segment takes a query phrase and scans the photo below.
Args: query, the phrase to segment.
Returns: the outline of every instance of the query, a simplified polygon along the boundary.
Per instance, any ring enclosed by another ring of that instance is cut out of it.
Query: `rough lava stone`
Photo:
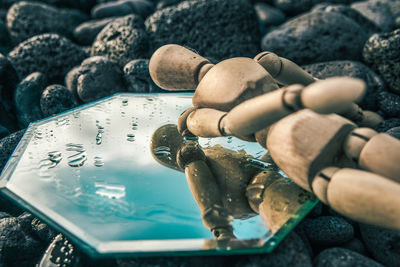
[[[0,138],[6,137],[6,136],[10,134],[9,130],[5,127],[1,125],[0,126]]]
[[[280,266],[303,267],[311,267],[312,265],[311,258],[308,251],[304,245],[302,240],[295,232],[291,232],[278,246],[273,252],[267,254],[255,255],[244,256],[234,265],[239,267],[248,266],[246,267],[255,266]]]
[[[0,53],[2,53],[8,50],[11,45],[11,42],[8,30],[5,24],[1,20],[0,23]]]
[[[378,97],[378,101],[380,110],[388,117],[400,117],[400,95],[391,93],[385,90],[379,92]]]
[[[0,141],[0,170],[2,170],[14,150],[22,137],[25,131],[26,130],[21,130],[11,134],[6,137],[2,138]]]
[[[364,16],[358,11],[346,5],[340,4],[322,3],[314,6],[312,10],[314,12],[318,11],[331,12],[336,12],[346,16],[350,18],[356,22],[369,34],[370,34],[382,31],[381,30],[375,23]]]
[[[102,19],[96,20],[91,20],[87,22],[84,22],[74,29],[73,34],[74,37],[77,42],[83,45],[92,45],[93,42],[98,34],[108,23],[112,22],[115,18],[106,18]]]
[[[40,101],[40,105],[43,115],[47,117],[67,110],[73,108],[77,106],[77,102],[72,94],[66,87],[61,85],[56,84],[46,87],[42,94]]]
[[[390,129],[387,131],[385,132],[388,134],[400,140],[400,127],[398,126],[399,127],[394,127]]]
[[[19,81],[19,78],[17,73],[14,67],[8,59],[4,55],[0,54],[0,96],[1,102],[7,112],[11,112],[12,108],[12,101],[14,93],[14,91]]]
[[[34,259],[43,252],[37,247],[41,247],[39,242],[33,238],[27,233],[27,229],[24,229],[23,225],[20,224],[18,218],[12,217],[0,219],[0,263],[2,263],[6,266],[20,266],[18,262],[31,259]]]
[[[77,91],[77,86],[78,80],[80,73],[80,66],[76,66],[69,71],[65,77],[65,84],[68,89],[74,96],[78,101],[79,99],[79,97]]]
[[[57,234],[46,224],[42,222],[37,218],[33,218],[31,222],[32,231],[37,235],[40,240],[46,242],[46,243],[50,243],[55,237]]]
[[[250,2],[246,0],[199,0],[197,1],[184,1],[178,5],[165,8],[157,11],[147,18],[145,22],[146,28],[151,41],[153,51],[165,44],[173,43],[190,47],[199,52],[199,54],[205,57],[211,57],[219,59],[242,56],[253,57],[260,52],[259,46],[260,40],[259,27],[254,9]]]
[[[370,225],[360,224],[360,230],[362,238],[368,250],[375,259],[380,262],[389,267],[396,267],[400,266],[400,234],[398,231],[390,230]]]
[[[180,3],[185,0],[159,0],[157,3],[156,7],[157,11],[158,9],[162,9],[170,6],[176,5]]]
[[[45,86],[46,81],[44,76],[41,72],[37,72],[29,75],[20,82],[17,86],[14,95],[14,102],[16,115],[20,126],[24,128],[28,126],[30,123],[40,119],[43,117],[40,107],[40,99]]]
[[[400,126],[400,118],[390,118],[381,122],[375,129],[378,132],[385,132],[392,128]]]
[[[42,34],[30,38],[27,40],[21,43],[10,52],[8,56],[11,62],[16,69],[20,77],[24,77],[34,72],[40,72],[45,74],[49,82],[49,83],[62,82],[66,73],[75,66],[80,64],[81,62],[87,55],[82,48],[74,44],[68,39],[57,34]]]
[[[79,11],[71,9],[66,9],[56,8],[52,6],[41,3],[29,2],[22,1],[10,7],[7,16],[7,25],[11,36],[14,41],[20,42],[30,37],[43,33],[56,33],[68,37],[72,37],[72,33],[75,27],[87,19],[86,15]]]
[[[366,250],[365,246],[359,239],[355,238],[353,238],[353,239],[341,245],[342,248],[348,249],[358,253],[361,254],[365,255],[366,254]]]
[[[367,0],[369,1],[364,1],[353,3],[350,7],[360,12],[364,16],[375,23],[382,31],[392,31],[394,24],[394,19],[390,10],[390,7],[383,2],[385,1],[379,0]]]
[[[314,260],[314,267],[353,267],[355,266],[360,267],[382,267],[384,266],[354,251],[343,248],[330,248],[321,252]]]
[[[299,227],[304,229],[306,235],[308,239],[312,245],[318,245],[327,246],[338,245],[346,242],[350,240],[354,237],[354,230],[352,225],[342,218],[333,216],[322,216],[314,219],[305,219]]]
[[[166,92],[158,87],[153,81],[150,76],[148,67],[149,61],[148,59],[138,59],[129,62],[123,69],[124,73],[124,77],[126,82],[128,91],[138,93],[144,93],[151,92],[149,93],[160,92]]]
[[[372,35],[365,44],[363,51],[363,57],[365,61],[377,70],[389,87],[391,91],[400,95],[400,28],[392,32],[377,34]]]
[[[294,14],[298,14],[306,11],[310,9],[316,4],[320,3],[322,1],[318,0],[274,0],[274,2],[275,6],[284,11],[285,13],[293,15]],[[338,3],[342,3],[346,4],[352,1],[350,0],[328,0],[323,2]]]
[[[347,76],[362,79],[366,83],[367,89],[365,96],[359,104],[363,109],[370,110],[378,110],[378,102],[377,97],[380,91],[384,90],[385,86],[383,81],[376,73],[360,62],[356,61],[344,60],[339,61],[331,61],[311,64],[309,65],[303,65],[302,68],[304,69],[316,78],[323,79],[336,76]]]
[[[96,0],[40,0],[38,1],[43,2],[51,5],[63,7],[68,7],[78,9],[85,11],[89,11],[96,3]]]
[[[152,2],[145,0],[120,0],[118,1],[100,4],[94,7],[91,13],[93,18],[98,18],[117,17],[132,14],[140,15],[142,18],[146,18],[150,14],[153,12],[154,6]]]
[[[91,56],[105,56],[111,60],[119,64],[121,67],[131,60],[138,58],[147,58],[149,54],[149,42],[147,34],[143,27],[143,20],[137,15],[129,15],[118,19],[117,19],[105,26],[101,32],[97,36],[92,46],[91,52]]]
[[[121,258],[117,259],[116,264],[111,266],[124,267],[159,267],[164,266],[171,267],[175,266],[184,267],[204,267],[227,266],[231,266],[228,257],[212,256],[188,256],[184,257],[161,257],[141,258],[137,258],[127,259]]]
[[[278,9],[274,7],[262,2],[259,2],[254,4],[254,8],[256,12],[258,20],[260,24],[262,30],[260,31],[263,33],[267,31],[269,27],[273,26],[278,25],[284,22],[286,18],[284,13]]]
[[[104,57],[96,56],[84,60],[79,70],[79,74],[77,80],[77,92],[80,99],[84,102],[94,101],[104,97],[109,96],[117,92],[121,92],[126,91],[122,70],[117,64]]]
[[[263,38],[261,46],[264,51],[271,51],[281,56],[292,60],[298,64],[306,64],[325,61],[344,59],[360,59],[363,45],[368,37],[363,28],[353,20],[337,12],[326,12],[319,11],[309,13],[293,18],[267,34]]]

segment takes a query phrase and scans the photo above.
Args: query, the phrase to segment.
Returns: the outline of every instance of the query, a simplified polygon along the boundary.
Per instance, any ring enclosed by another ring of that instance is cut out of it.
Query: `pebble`
[[[46,87],[42,94],[40,101],[40,107],[44,116],[47,117],[67,110],[73,108],[77,106],[76,100],[70,91],[63,85],[56,84]]]
[[[78,10],[56,8],[52,6],[36,2],[28,2],[22,1],[11,6],[7,14],[7,23],[8,29],[12,38],[15,42],[20,42],[38,34],[51,32],[66,36],[67,37],[72,37],[72,33],[75,27],[85,20],[87,20],[87,16]]]
[[[373,33],[380,32],[381,30],[375,23],[364,16],[361,13],[347,5],[341,4],[324,3],[320,3],[320,4],[315,5],[312,10],[313,12],[318,11],[331,12],[335,12],[340,13],[345,16],[353,20],[359,24],[368,34],[369,35]]]
[[[120,0],[113,2],[105,3],[97,5],[93,8],[91,13],[93,18],[98,18],[117,17],[132,14],[140,15],[142,18],[146,18],[150,14],[153,12],[154,7],[152,1],[142,0]]]
[[[260,41],[259,28],[256,15],[254,9],[248,0],[199,0],[197,1],[185,1],[176,6],[172,6],[157,11],[147,18],[145,22],[146,28],[151,40],[152,51],[163,45],[171,43],[178,44],[192,48],[204,57],[212,57],[219,60],[220,59],[231,57],[253,57],[260,52],[259,45]]]
[[[396,126],[398,127],[394,127],[390,129],[387,131],[385,132],[388,134],[398,139],[400,139],[400,126]]]
[[[98,34],[108,23],[112,22],[115,18],[103,18],[105,19],[91,20],[83,23],[74,29],[73,34],[74,37],[77,42],[82,45],[92,45],[93,42]]]
[[[314,267],[353,267],[355,266],[360,267],[382,267],[384,266],[354,251],[343,248],[330,248],[322,251],[314,260]]]
[[[0,99],[2,104],[7,112],[11,112],[13,108],[12,102],[14,91],[19,81],[18,75],[14,67],[8,59],[4,55],[0,54]]]
[[[180,3],[185,0],[160,0],[157,2],[156,9],[156,10],[165,8],[171,6],[176,5]]]
[[[42,251],[38,248],[42,247],[38,241],[33,238],[28,234],[26,229],[19,222],[18,218],[12,217],[8,217],[6,218],[0,219],[0,265],[5,266],[22,266],[21,262],[28,260],[32,261],[38,256],[39,256]]]
[[[22,137],[25,131],[26,130],[22,130],[15,132],[5,137],[0,140],[0,170],[2,170],[14,150]]]
[[[50,5],[58,6],[63,7],[67,7],[72,8],[79,9],[86,12],[90,11],[91,8],[96,4],[96,0],[38,0],[38,1],[46,3]],[[10,1],[14,1],[16,0],[12,0]],[[99,1],[101,0],[97,0]]]
[[[14,103],[16,115],[20,126],[24,128],[28,126],[32,122],[39,120],[43,117],[40,107],[40,99],[46,84],[45,77],[41,72],[36,72],[29,75],[22,80],[17,86],[14,93]]]
[[[396,267],[400,266],[400,233],[393,230],[384,229],[376,226],[368,225],[364,224],[360,224],[360,228],[361,236],[368,250],[375,259],[380,262],[386,266],[391,267]]]
[[[344,59],[352,59],[357,60],[361,58],[361,53],[363,45],[368,36],[361,26],[351,19],[337,12],[328,12],[316,11],[299,16],[289,20],[264,36],[261,45],[262,50],[267,51],[271,51],[281,56],[292,60],[298,64],[307,64],[326,61]]]
[[[78,101],[79,99],[79,97],[77,92],[77,88],[78,80],[80,73],[80,65],[73,68],[69,71],[65,77],[65,84],[67,88],[73,95]]]
[[[303,65],[302,68],[315,77],[321,79],[325,79],[330,77],[339,76],[347,76],[364,80],[367,86],[367,90],[365,95],[361,102],[359,103],[362,108],[366,110],[378,110],[378,100],[377,98],[380,91],[384,90],[385,85],[382,79],[376,73],[366,66],[360,62],[356,61],[346,60],[338,60],[336,61],[331,61],[311,64],[309,65]]]
[[[311,267],[312,265],[311,258],[308,251],[304,245],[302,240],[295,232],[291,232],[278,246],[273,252],[267,254],[255,255],[244,256],[237,262],[236,262],[235,266],[240,267],[247,266],[245,267],[256,266],[280,266],[303,267]]]
[[[0,22],[0,53],[3,53],[7,51],[11,45],[11,42],[7,27],[6,28],[6,24],[1,21]]]
[[[314,219],[310,219],[308,218],[303,221],[299,227],[299,228],[303,228],[308,239],[312,245],[323,246],[329,246],[342,244],[350,240],[354,237],[354,230],[352,225],[342,218],[338,217],[330,216],[322,216]]]
[[[113,94],[117,92],[121,92],[126,91],[122,70],[117,64],[104,57],[97,56],[86,59],[82,62],[77,79],[77,93],[80,99],[84,102],[90,102]]]
[[[264,33],[268,31],[268,30],[271,26],[275,26],[283,23],[286,19],[285,15],[283,12],[276,8],[272,6],[262,2],[259,2],[254,4],[254,8],[258,19],[259,25],[260,23],[262,33]]]
[[[122,67],[128,62],[134,59],[141,58],[147,58],[149,55],[149,41],[146,32],[143,28],[143,20],[137,15],[129,15],[124,17],[116,19],[104,27],[102,31],[98,34],[92,46],[91,52],[91,56],[104,56],[117,63]]]
[[[363,51],[363,56],[364,60],[374,68],[382,77],[387,84],[390,90],[396,94],[400,94],[400,28],[392,32],[377,34],[372,35],[365,44]]]
[[[341,247],[346,249],[351,250],[360,254],[365,255],[366,255],[366,249],[364,244],[357,238],[353,238],[353,239],[341,245]]]
[[[126,267],[159,267],[163,266],[172,267],[174,266],[185,267],[193,266],[198,267],[232,266],[229,257],[211,256],[183,256],[179,257],[163,257],[141,258],[136,258],[128,259],[120,258],[116,260],[116,264],[109,266]]]
[[[125,81],[126,81],[128,92],[142,93],[166,92],[164,90],[160,89],[153,81],[150,76],[148,67],[149,61],[148,59],[139,59],[128,62],[123,69]]]
[[[65,74],[73,67],[81,63],[82,60],[87,56],[83,49],[73,43],[68,39],[57,34],[42,34],[30,38],[16,46],[8,55],[9,59],[16,69],[20,77],[25,77],[34,72],[40,72],[46,74],[49,83],[63,82]]]
[[[400,95],[396,94],[394,94],[385,90],[379,92],[378,97],[378,104],[380,109],[386,116],[387,117],[400,117]]]
[[[298,14],[302,13],[309,10],[316,4],[323,1],[315,0],[274,0],[274,3],[276,7],[280,9],[286,13],[291,15]],[[347,3],[351,1],[352,0],[329,0],[324,2],[337,3]]]
[[[400,118],[390,118],[381,122],[375,129],[378,132],[385,132],[392,128],[400,126]]]
[[[383,2],[385,1],[379,0],[370,0],[366,1],[356,2],[352,4],[351,3],[351,7],[359,12],[364,16],[375,23],[381,30],[386,32],[392,30],[394,25],[394,19],[391,12],[390,7]]]
[[[1,125],[0,126],[0,138],[6,137],[6,136],[10,134],[9,130],[5,127]]]

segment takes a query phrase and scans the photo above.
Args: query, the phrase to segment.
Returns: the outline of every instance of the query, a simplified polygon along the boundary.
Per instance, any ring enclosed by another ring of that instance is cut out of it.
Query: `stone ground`
[[[253,57],[261,51],[268,50],[295,61],[317,78],[345,75],[362,79],[367,83],[367,94],[360,104],[363,108],[378,112],[386,119],[375,129],[400,138],[400,2],[396,0],[370,0],[366,1],[336,0],[319,1],[315,0],[265,0],[261,1],[239,0],[119,0],[40,0],[34,1],[0,0],[0,139],[0,163],[2,168],[29,123],[117,92],[157,92],[161,90],[149,79],[148,59],[159,46],[170,43],[177,43],[191,48],[214,62],[230,57],[241,56]],[[303,222],[271,254],[218,257],[178,257],[135,259],[111,259],[96,261],[76,252],[82,266],[349,266],[400,266],[400,233],[355,222],[342,216],[326,206],[319,204]],[[49,227],[30,214],[1,197],[0,202],[0,266],[33,266],[39,262],[44,252],[56,235]]]

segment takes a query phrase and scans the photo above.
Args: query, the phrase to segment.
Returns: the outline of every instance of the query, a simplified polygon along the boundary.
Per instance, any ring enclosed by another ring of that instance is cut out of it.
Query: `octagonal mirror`
[[[318,202],[315,198],[286,179],[283,175],[265,155],[266,151],[260,145],[229,137],[196,140],[207,156],[207,163],[214,177],[209,177],[209,187],[203,192],[189,187],[191,181],[176,164],[176,153],[180,143],[185,141],[176,131],[177,118],[183,111],[191,106],[191,94],[118,94],[109,98],[89,104],[30,125],[6,166],[1,175],[1,191],[52,227],[66,235],[71,241],[94,256],[121,256],[211,254],[229,254],[271,251],[280,241],[311,209]],[[218,199],[219,215],[224,214],[232,228],[230,238],[217,239],[208,228],[204,209],[198,205],[201,196],[208,197],[211,192],[222,192],[211,197]],[[263,207],[256,211],[249,205],[249,184],[260,171],[281,177],[266,188],[263,194]]]

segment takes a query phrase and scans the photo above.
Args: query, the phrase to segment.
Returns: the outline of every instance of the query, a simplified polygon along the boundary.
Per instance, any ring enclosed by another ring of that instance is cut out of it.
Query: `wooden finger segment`
[[[161,47],[154,52],[150,60],[149,65],[150,76],[157,85],[162,88],[168,90],[194,90],[197,86],[199,82],[199,73],[202,78],[205,74],[213,65],[208,60],[188,49],[178,45],[170,44]]]
[[[360,99],[363,95],[365,91],[365,84],[362,80],[346,77],[335,77],[318,81],[306,87],[303,91],[301,97],[301,101],[306,108],[310,108],[316,112],[323,114],[334,113],[340,113],[350,109],[354,102]]]
[[[358,221],[396,230],[400,230],[400,184],[397,183],[383,176],[365,171],[350,169],[341,169],[332,176],[329,183],[327,191],[327,201],[331,207],[340,213],[353,219]]]
[[[315,82],[315,79],[308,73],[296,64],[290,60],[280,57],[275,54],[271,52],[262,52],[257,55],[254,59],[268,71],[275,80],[284,85],[297,84],[301,84],[305,86]]]
[[[222,117],[226,115],[226,113],[215,109],[207,108],[201,108],[195,110],[188,115],[186,123],[188,130],[195,135],[201,137],[216,137],[223,136],[223,133],[221,133],[219,126]]]

